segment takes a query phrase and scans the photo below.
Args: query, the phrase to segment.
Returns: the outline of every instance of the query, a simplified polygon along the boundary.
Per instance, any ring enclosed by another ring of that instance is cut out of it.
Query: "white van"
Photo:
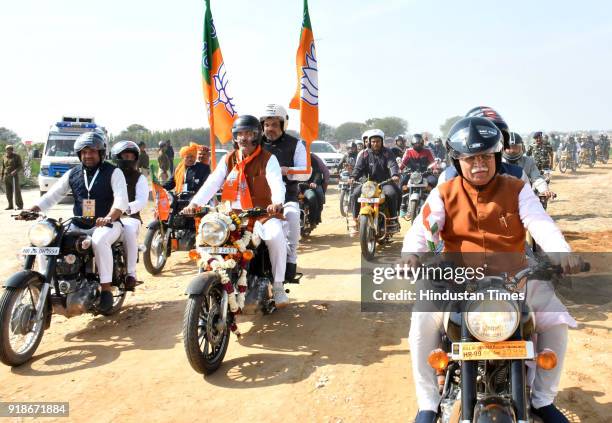
[[[74,151],[74,142],[80,134],[98,129],[105,131],[104,128],[97,126],[92,117],[78,117],[64,116],[61,121],[51,126],[47,140],[45,144],[41,160],[38,182],[41,195],[45,194],[56,181],[65,173],[73,167],[79,164],[79,160]]]

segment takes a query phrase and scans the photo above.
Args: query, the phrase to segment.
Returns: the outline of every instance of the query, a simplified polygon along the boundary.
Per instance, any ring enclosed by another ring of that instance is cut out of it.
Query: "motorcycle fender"
[[[510,402],[496,397],[489,397],[489,398],[478,400],[474,408],[474,423],[513,423],[517,421],[514,410]]]
[[[417,202],[420,198],[420,194],[417,192],[413,192],[410,196],[409,200],[410,198],[411,202],[413,200],[417,200]]]
[[[374,212],[374,210],[372,206],[368,204],[361,206],[361,208],[359,214],[362,215],[372,215]]]
[[[220,276],[214,272],[210,271],[199,274],[191,280],[186,290],[185,295],[203,295],[209,286],[216,281],[220,281]]]
[[[42,284],[45,279],[43,275],[38,272],[31,270],[22,270],[15,273],[10,277],[7,280],[3,286],[6,288],[14,288],[18,289],[27,286],[27,282],[35,278],[38,284]]]

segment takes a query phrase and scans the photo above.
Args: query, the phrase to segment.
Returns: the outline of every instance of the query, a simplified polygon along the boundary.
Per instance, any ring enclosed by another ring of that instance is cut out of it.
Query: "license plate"
[[[367,198],[359,197],[358,200],[359,203],[378,203],[380,202],[380,198]]]
[[[199,247],[198,249],[201,253],[214,254],[234,254],[238,252],[238,249],[233,247]]]
[[[59,253],[60,248],[58,247],[23,247],[21,251],[22,255],[58,255]]]
[[[454,360],[495,360],[518,359],[530,359],[534,358],[534,350],[532,341],[505,341],[493,343],[477,342],[453,343],[451,357]]]

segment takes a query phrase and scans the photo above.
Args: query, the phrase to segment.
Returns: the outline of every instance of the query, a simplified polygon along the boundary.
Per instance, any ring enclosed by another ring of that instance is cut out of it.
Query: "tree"
[[[365,123],[355,122],[345,122],[337,127],[335,131],[335,139],[339,141],[347,141],[353,139],[361,139],[361,134],[365,131],[366,127]]]
[[[404,119],[397,117],[390,116],[392,117],[377,118],[373,118],[366,120],[366,124],[369,129],[373,129],[376,128],[382,130],[385,134],[386,137],[395,137],[402,134],[406,133],[408,128],[408,122]]]
[[[4,127],[0,127],[0,143],[7,144],[15,144],[21,141],[21,138],[13,131],[9,129]]]
[[[335,128],[332,126],[321,122],[320,121],[319,126],[318,138],[321,140],[331,141],[336,140],[335,133]]]
[[[449,131],[454,124],[458,121],[464,117],[462,116],[457,116],[459,115],[448,118],[441,126],[440,124],[440,130],[444,138],[447,136]]]

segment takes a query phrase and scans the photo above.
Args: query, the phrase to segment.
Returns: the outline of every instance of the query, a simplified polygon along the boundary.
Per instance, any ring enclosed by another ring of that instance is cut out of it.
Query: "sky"
[[[439,132],[439,126],[450,116],[462,115],[476,105],[493,106],[516,132],[612,128],[612,1],[469,1],[437,0],[405,1],[309,0],[309,9],[316,44],[319,75],[320,121],[336,126],[347,121],[362,121],[374,117],[398,116],[408,120],[410,132]],[[115,135],[134,122],[153,130],[208,126],[201,86],[201,53],[204,0],[179,0],[172,2],[157,0],[20,0],[0,3],[0,125],[15,131],[24,140],[44,141],[50,125],[65,115],[93,116]],[[266,103],[288,104],[296,88],[295,58],[302,16],[303,0],[211,0],[212,12],[229,79],[228,91],[234,98],[238,113],[259,115]],[[289,129],[299,129],[299,113],[291,111]]]

